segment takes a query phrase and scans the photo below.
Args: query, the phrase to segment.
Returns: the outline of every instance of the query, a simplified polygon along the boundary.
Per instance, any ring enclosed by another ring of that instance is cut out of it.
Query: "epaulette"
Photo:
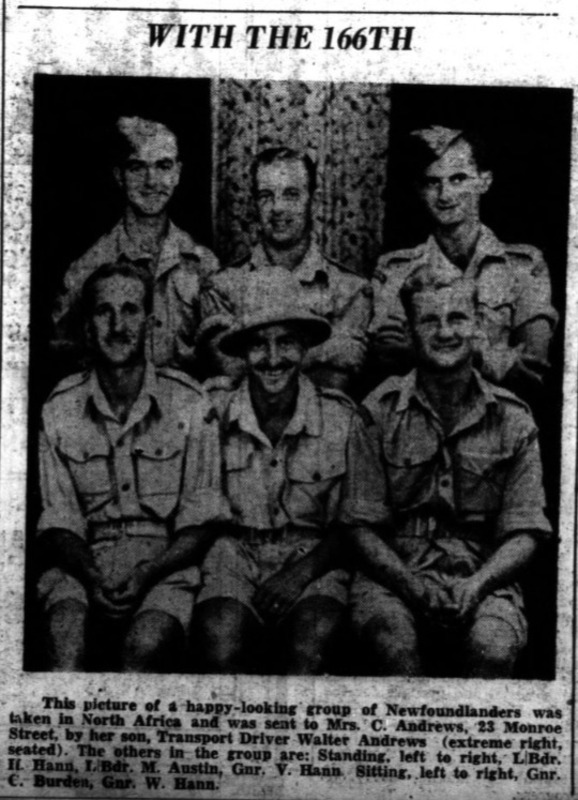
[[[207,379],[203,382],[203,387],[210,396],[214,393],[221,391],[228,392],[233,391],[235,387],[234,379],[230,376],[226,375],[217,375],[219,376],[214,376]]]
[[[59,382],[50,394],[48,398],[48,402],[55,397],[85,383],[88,379],[90,375],[90,370],[86,370],[86,371],[75,373],[66,377]]]
[[[523,256],[533,261],[537,259],[542,259],[543,257],[542,253],[536,246],[529,244],[505,244],[504,247],[506,253],[516,255]]]
[[[238,268],[243,266],[250,261],[251,257],[251,253],[249,252],[235,259],[231,262],[226,265],[225,269],[234,268]]]
[[[413,261],[423,256],[424,252],[424,243],[412,248],[401,249],[385,253],[379,257],[376,267],[376,271],[382,268],[385,268],[397,262],[404,263]]]
[[[174,381],[188,388],[193,389],[198,395],[203,395],[203,390],[200,384],[188,374],[180,370],[165,366],[156,368],[157,375]]]
[[[378,403],[387,396],[392,394],[399,393],[401,390],[406,376],[393,375],[387,378],[373,390],[369,394],[364,400],[364,404],[368,403]]]
[[[517,406],[522,408],[530,414],[531,410],[528,404],[518,396],[504,387],[493,384],[491,386],[491,393],[503,400],[508,401]]]
[[[360,278],[364,277],[358,273],[352,266],[344,264],[332,258],[324,256],[324,260],[332,266],[336,267],[340,271],[348,273]]]
[[[357,410],[358,406],[347,394],[338,389],[322,386],[318,387],[318,392],[322,397],[337,400],[342,405],[353,410]]]

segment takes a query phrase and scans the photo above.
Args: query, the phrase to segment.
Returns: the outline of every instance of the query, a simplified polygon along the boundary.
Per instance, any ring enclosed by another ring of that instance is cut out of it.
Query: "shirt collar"
[[[452,434],[469,427],[484,417],[489,407],[497,404],[497,399],[489,383],[483,379],[477,370],[473,369],[472,374],[473,395],[474,401],[452,432]],[[412,370],[403,380],[395,410],[399,414],[407,411],[412,403],[417,403],[430,414],[437,417],[426,395],[421,389],[417,380],[417,370]]]
[[[302,260],[291,273],[302,283],[313,283],[320,272],[325,276],[327,275],[327,267],[322,253],[317,242],[312,237],[310,245]],[[252,249],[250,263],[250,269],[258,271],[272,266],[261,241]]]
[[[169,218],[167,232],[162,242],[156,274],[158,276],[175,266],[179,264],[182,255],[195,255],[195,245],[191,238],[185,232],[180,230]],[[126,230],[123,219],[116,226],[118,254],[133,262],[141,260],[152,260],[152,255],[147,251],[142,249],[138,241],[130,238]]]
[[[480,234],[478,238],[473,256],[464,274],[470,277],[475,277],[479,266],[485,258],[502,259],[505,257],[505,249],[503,244],[489,228],[482,224],[480,230]],[[425,244],[425,255],[427,261],[433,264],[446,264],[451,263],[447,257],[442,251],[433,235],[430,235]]]
[[[319,397],[314,385],[305,375],[299,375],[299,388],[296,409],[284,432],[283,437],[303,433],[313,436],[320,436],[322,431],[322,421]],[[261,440],[265,438],[257,420],[250,395],[248,378],[245,378],[235,392],[230,403],[226,419],[226,426],[229,427],[235,424],[243,431]]]
[[[141,389],[132,407],[124,427],[129,428],[137,424],[149,413],[153,406],[159,408],[158,399],[159,389],[157,376],[152,362],[146,361],[145,372]],[[92,369],[87,386],[87,404],[91,405],[101,417],[108,420],[117,421],[115,414],[111,411],[110,405],[100,385],[96,371]]]

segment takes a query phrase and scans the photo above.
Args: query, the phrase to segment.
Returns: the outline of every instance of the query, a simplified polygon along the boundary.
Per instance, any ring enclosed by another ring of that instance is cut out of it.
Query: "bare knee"
[[[319,674],[323,669],[327,660],[328,650],[338,631],[343,615],[343,606],[335,600],[329,597],[311,597],[298,603],[287,622],[288,642],[288,653],[287,673],[292,674]]]
[[[416,629],[410,618],[405,615],[390,613],[388,614],[377,614],[369,620],[362,630],[362,636],[375,660],[376,667],[380,674],[403,675],[421,675],[421,665],[418,639]]]
[[[84,668],[87,615],[88,611],[86,605],[75,599],[58,601],[49,609],[46,616],[45,633],[47,644],[48,668],[54,671],[78,671]]]
[[[513,672],[520,649],[517,635],[513,628],[505,621],[496,617],[485,616],[481,618],[474,623],[468,634],[466,642],[466,671],[469,676],[486,677],[509,677]]]
[[[183,634],[180,623],[170,615],[160,611],[147,611],[138,615],[131,625],[125,639],[123,651],[122,665],[124,671],[136,671],[140,672],[159,671],[171,671],[171,658],[176,658],[177,642],[182,644]]]
[[[205,672],[241,672],[245,653],[246,638],[250,630],[255,624],[251,612],[240,602],[227,598],[206,600],[196,609],[193,628],[194,632],[194,648],[198,650],[198,658]]]

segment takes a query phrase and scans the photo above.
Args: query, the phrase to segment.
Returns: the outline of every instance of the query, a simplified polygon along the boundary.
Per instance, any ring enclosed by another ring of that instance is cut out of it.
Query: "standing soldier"
[[[526,643],[527,627],[521,590],[515,581],[533,557],[539,540],[550,535],[550,526],[544,515],[544,496],[537,430],[527,406],[509,391],[486,382],[473,368],[473,341],[477,335],[476,286],[454,266],[422,266],[411,273],[400,294],[410,327],[418,369],[405,376],[388,378],[364,402],[367,427],[353,450],[353,491],[348,491],[346,503],[360,567],[352,591],[354,625],[373,655],[378,673],[416,675],[427,673],[433,652],[443,661],[444,675],[452,658],[461,676],[495,678],[512,676],[517,658]]]
[[[203,566],[203,586],[196,611],[198,652],[204,654],[206,671],[237,672],[254,668],[256,644],[264,641],[266,624],[269,638],[280,651],[284,647],[284,670],[291,674],[318,674],[324,667],[328,650],[339,626],[347,598],[348,573],[342,569],[336,532],[339,523],[341,490],[348,466],[347,445],[351,429],[362,423],[352,402],[339,391],[315,386],[302,372],[308,348],[319,346],[331,336],[328,322],[304,307],[302,289],[287,270],[272,267],[265,273],[248,274],[237,322],[219,341],[224,353],[244,360],[246,376],[237,388],[216,390],[215,400],[221,422],[225,488],[234,522],[228,534],[220,536],[208,553]]]
[[[227,505],[220,491],[220,462],[217,425],[199,385],[183,373],[167,368],[155,368],[145,357],[145,341],[152,300],[152,279],[132,265],[101,265],[84,283],[81,299],[87,337],[94,360],[94,369],[64,378],[43,406],[40,460],[43,511],[38,525],[41,574],[38,590],[47,628],[49,667],[55,670],[76,670],[84,668],[89,620],[98,620],[110,632],[116,622],[127,626],[121,665],[125,670],[156,671],[173,669],[183,651],[199,577],[194,563],[210,535],[207,525],[228,518]]]
[[[352,378],[362,369],[366,351],[366,333],[371,314],[371,288],[368,281],[323,255],[312,235],[312,207],[316,186],[316,167],[308,156],[284,146],[264,151],[255,158],[252,170],[253,190],[260,226],[261,240],[248,256],[211,279],[201,299],[204,338],[213,340],[213,351],[217,356],[217,371],[235,374],[242,370],[241,364],[218,356],[217,345],[219,336],[233,323],[244,294],[247,276],[254,272],[264,274],[273,266],[283,267],[292,273],[301,286],[304,302],[317,314],[325,318],[333,326],[329,340],[311,349],[307,355],[304,366],[307,374],[318,384],[350,391]]]
[[[160,122],[134,117],[121,117],[117,120],[114,177],[124,197],[125,207],[123,216],[111,231],[102,236],[86,253],[69,267],[64,279],[65,291],[58,299],[53,316],[56,333],[53,346],[70,364],[75,357],[78,364],[78,343],[81,339],[83,322],[79,315],[79,300],[84,282],[97,267],[104,263],[114,263],[120,260],[145,268],[154,280],[152,323],[147,342],[147,354],[156,366],[175,366],[191,371],[195,355],[194,340],[199,319],[198,304],[201,280],[219,269],[218,261],[211,251],[193,241],[189,234],[177,227],[169,218],[168,206],[179,183],[182,168],[176,135]]]
[[[371,354],[382,376],[404,373],[414,365],[415,356],[399,291],[410,272],[421,264],[444,265],[453,264],[477,284],[482,325],[477,344],[476,363],[484,377],[524,396],[533,397],[548,365],[548,351],[557,317],[550,300],[551,294],[549,273],[540,251],[530,245],[504,245],[480,220],[480,202],[493,182],[481,144],[472,136],[461,130],[432,126],[411,133],[411,163],[414,170],[417,190],[432,223],[432,234],[426,242],[414,248],[392,252],[380,257],[374,276],[375,314],[371,327]]]

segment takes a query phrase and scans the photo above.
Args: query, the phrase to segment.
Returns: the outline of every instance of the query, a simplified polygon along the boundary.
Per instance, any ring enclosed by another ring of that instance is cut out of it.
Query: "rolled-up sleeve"
[[[340,507],[339,522],[350,527],[368,526],[381,529],[391,521],[391,514],[387,504],[385,475],[378,457],[378,448],[371,438],[379,436],[376,425],[367,426],[361,416],[357,415],[353,418],[347,444],[347,469],[343,486]]]
[[[201,526],[212,523],[228,521],[231,517],[228,503],[222,491],[221,457],[217,414],[208,402],[203,401],[193,408],[190,432],[187,442],[182,490],[175,519],[175,533],[190,526]]]

